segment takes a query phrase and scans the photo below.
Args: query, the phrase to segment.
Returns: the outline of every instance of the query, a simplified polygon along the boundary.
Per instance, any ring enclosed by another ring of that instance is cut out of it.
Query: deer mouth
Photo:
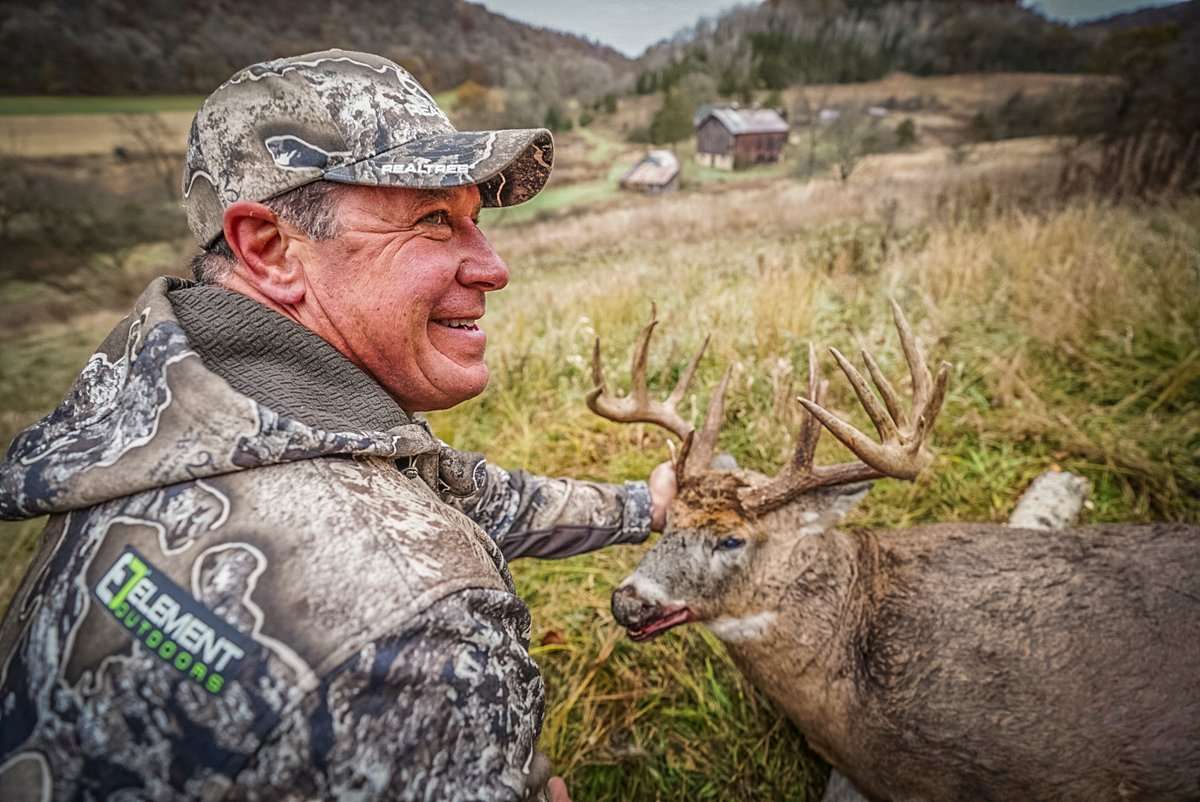
[[[667,612],[657,617],[640,627],[635,629],[631,628],[627,630],[630,638],[636,642],[642,642],[653,638],[672,628],[695,620],[695,616],[689,608],[685,607]]]

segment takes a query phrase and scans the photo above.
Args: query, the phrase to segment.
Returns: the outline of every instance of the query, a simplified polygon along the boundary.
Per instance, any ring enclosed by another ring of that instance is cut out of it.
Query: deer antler
[[[592,369],[595,386],[586,396],[586,404],[597,415],[616,422],[645,422],[657,425],[676,435],[684,444],[684,453],[690,448],[694,427],[680,416],[676,408],[690,383],[698,363],[708,344],[708,337],[680,377],[674,389],[664,402],[650,399],[646,381],[646,365],[649,341],[658,322],[656,305],[652,304],[651,319],[639,334],[631,366],[632,387],[629,396],[615,397],[609,394],[603,373],[599,336],[595,340]]]
[[[793,459],[770,482],[740,491],[739,500],[747,511],[758,514],[780,507],[800,495],[817,488],[885,477],[913,479],[933,458],[923,445],[943,404],[951,365],[942,361],[935,380],[931,375],[911,329],[898,304],[891,301],[894,318],[913,383],[912,415],[906,415],[893,388],[868,352],[861,352],[868,370],[883,400],[882,406],[861,375],[837,349],[830,349],[880,436],[878,444],[854,427],[828,412],[821,404],[826,383],[818,379],[815,349],[809,345],[809,397],[800,399],[808,413],[804,418]],[[813,457],[820,432],[819,422],[862,461],[829,466],[814,466]]]

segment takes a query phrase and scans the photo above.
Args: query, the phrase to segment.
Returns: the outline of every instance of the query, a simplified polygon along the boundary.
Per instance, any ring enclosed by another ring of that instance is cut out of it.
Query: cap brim
[[[512,206],[530,199],[540,191],[549,177],[553,161],[553,139],[548,129],[510,129],[484,132],[457,132],[424,137],[358,162],[326,170],[322,178],[331,181],[350,184],[430,189],[472,185],[479,186],[483,205],[490,207]]]

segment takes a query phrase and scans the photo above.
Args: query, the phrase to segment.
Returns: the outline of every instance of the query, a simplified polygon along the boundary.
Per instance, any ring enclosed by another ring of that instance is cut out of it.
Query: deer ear
[[[872,486],[872,482],[859,482],[859,483],[821,488],[802,496],[795,504],[800,516],[800,525],[796,528],[800,535],[812,535],[819,534],[833,528],[863,500]]]

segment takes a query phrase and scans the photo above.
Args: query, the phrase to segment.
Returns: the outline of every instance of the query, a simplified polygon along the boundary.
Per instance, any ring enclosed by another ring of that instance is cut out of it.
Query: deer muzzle
[[[692,612],[686,607],[677,607],[669,610],[657,603],[648,601],[640,596],[633,585],[628,584],[620,586],[612,595],[611,608],[615,619],[619,624],[627,629],[631,638],[636,641],[646,640],[675,626],[686,623],[694,619]]]
[[[614,618],[619,624],[627,629],[639,629],[645,624],[654,619],[661,611],[659,605],[646,601],[639,596],[635,588],[631,585],[623,585],[614,591],[611,602],[611,607]]]

